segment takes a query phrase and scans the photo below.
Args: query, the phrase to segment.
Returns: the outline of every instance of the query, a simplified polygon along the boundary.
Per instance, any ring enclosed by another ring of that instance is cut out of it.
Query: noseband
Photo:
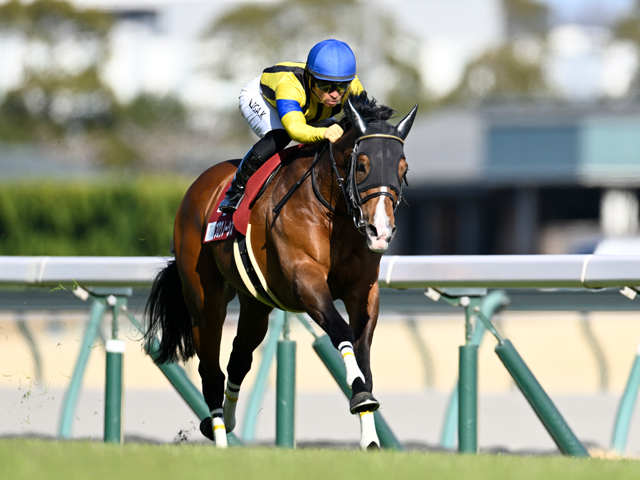
[[[356,227],[361,234],[366,235],[365,229],[366,225],[363,218],[362,205],[373,198],[380,196],[386,196],[392,199],[394,213],[402,197],[402,181],[405,179],[399,179],[397,185],[384,185],[395,191],[398,195],[397,201],[390,192],[377,191],[362,198],[360,192],[360,188],[367,186],[367,178],[359,185],[356,181],[356,169],[359,149],[361,141],[376,139],[380,139],[398,141],[404,146],[404,141],[400,137],[390,134],[374,133],[357,138],[346,169],[347,173],[346,178],[341,178],[337,166],[333,153],[333,149],[329,143],[329,154],[332,167],[337,177],[337,183],[340,186],[347,204],[349,214],[352,218]],[[374,159],[370,158],[371,163],[370,172],[374,168]],[[365,191],[371,188],[379,187],[381,185],[372,185],[364,189]],[[379,159],[376,163],[381,163]],[[386,166],[382,164],[382,169]],[[397,178],[397,169],[395,174]]]

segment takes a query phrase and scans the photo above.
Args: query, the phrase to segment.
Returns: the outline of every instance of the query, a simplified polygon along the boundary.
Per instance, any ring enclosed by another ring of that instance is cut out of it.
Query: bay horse
[[[360,416],[362,430],[361,449],[380,447],[371,415],[380,405],[372,393],[373,384],[370,366],[370,349],[379,311],[378,271],[380,261],[396,231],[394,212],[402,197],[402,185],[408,170],[403,147],[416,115],[418,105],[394,127],[388,121],[396,111],[378,103],[364,93],[345,102],[345,115],[340,122],[345,133],[336,143],[302,146],[284,160],[278,172],[252,206],[246,240],[252,247],[255,264],[280,308],[308,314],[328,335],[343,357],[352,394],[349,411]],[[235,411],[241,385],[252,364],[253,352],[264,339],[273,305],[256,299],[245,284],[234,258],[234,239],[203,243],[208,220],[237,169],[229,161],[212,166],[198,177],[185,194],[175,219],[173,245],[175,258],[156,276],[145,311],[148,339],[162,333],[156,363],[187,360],[197,353],[204,397],[212,416],[202,421],[200,430],[219,447],[226,447],[226,434],[235,428]],[[237,331],[227,368],[227,385],[219,361],[222,330],[228,304],[237,294],[240,305]],[[336,299],[343,300],[350,323],[344,320],[334,305]]]

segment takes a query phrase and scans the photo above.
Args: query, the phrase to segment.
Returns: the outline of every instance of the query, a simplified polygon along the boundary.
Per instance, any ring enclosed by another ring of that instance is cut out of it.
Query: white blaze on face
[[[389,217],[386,212],[385,197],[383,194],[377,198],[377,203],[373,221],[373,225],[377,232],[377,237],[370,232],[368,233],[369,247],[372,251],[379,252],[383,252],[387,250],[388,246],[388,241],[391,234],[391,230],[389,222]],[[387,187],[382,187],[380,192],[386,192],[388,191]]]

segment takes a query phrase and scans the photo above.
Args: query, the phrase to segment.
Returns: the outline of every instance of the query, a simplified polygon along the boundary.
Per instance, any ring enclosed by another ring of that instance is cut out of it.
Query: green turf
[[[96,442],[63,442],[13,439],[0,441],[0,479],[96,480],[199,479],[250,479],[271,480],[298,479],[302,480],[367,479],[456,479],[471,478],[475,480],[528,479],[560,480],[577,479],[640,479],[640,462],[633,460],[611,460],[552,457],[529,457],[510,455],[461,455],[438,453],[382,451],[370,453],[342,450],[282,450],[263,448],[234,448],[221,451],[211,447],[188,445],[150,445],[146,444],[108,445]]]

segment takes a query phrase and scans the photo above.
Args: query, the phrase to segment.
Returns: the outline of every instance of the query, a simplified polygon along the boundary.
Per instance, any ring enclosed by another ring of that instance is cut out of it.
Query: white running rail
[[[576,288],[633,287],[640,286],[640,255],[498,255],[494,256],[384,256],[380,265],[379,281],[381,287],[400,288],[454,287],[548,288]],[[164,267],[170,258],[156,257],[92,257],[0,256],[0,285],[54,286],[79,284],[89,286],[149,286],[158,271]]]

